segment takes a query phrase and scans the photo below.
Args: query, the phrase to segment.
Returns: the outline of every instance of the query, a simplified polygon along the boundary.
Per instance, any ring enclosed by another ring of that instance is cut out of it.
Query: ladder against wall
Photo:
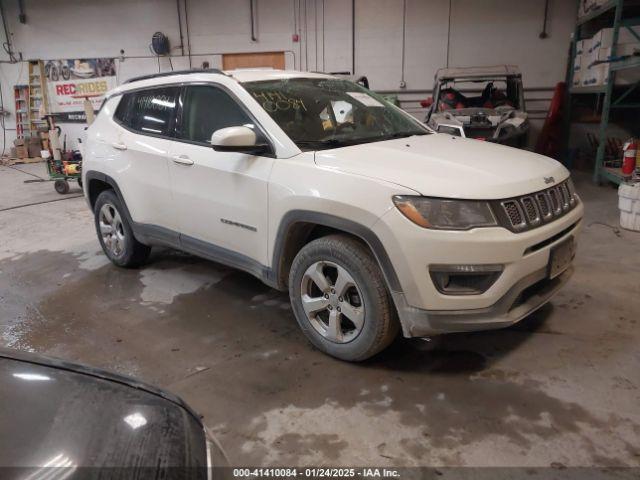
[[[25,139],[25,131],[28,136],[30,131],[29,112],[29,85],[15,85],[14,88],[15,110],[16,122],[16,136],[20,139]]]
[[[47,122],[41,117],[41,108],[44,104],[43,113],[48,115],[48,105],[43,61],[38,60],[29,61],[29,72],[28,86],[29,92],[28,111],[29,137],[38,137],[38,129],[46,128]],[[25,135],[28,133],[25,128]]]

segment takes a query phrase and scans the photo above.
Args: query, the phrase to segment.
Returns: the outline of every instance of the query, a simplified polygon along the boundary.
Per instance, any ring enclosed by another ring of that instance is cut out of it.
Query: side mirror
[[[217,130],[212,134],[211,140],[211,144],[214,150],[222,152],[234,152],[252,154],[258,154],[270,151],[270,146],[265,143],[257,143],[257,137],[255,133],[251,128],[244,126],[235,126],[233,127],[228,127]]]
[[[429,97],[426,99],[421,101],[420,103],[423,108],[428,108],[432,106],[434,102],[434,101],[433,97]]]

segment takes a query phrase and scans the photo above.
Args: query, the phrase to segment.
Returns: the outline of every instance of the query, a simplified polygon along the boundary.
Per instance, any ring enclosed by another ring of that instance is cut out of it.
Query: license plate
[[[575,256],[575,245],[574,238],[571,237],[551,249],[548,267],[548,275],[551,280],[562,273],[570,266],[572,261]]]

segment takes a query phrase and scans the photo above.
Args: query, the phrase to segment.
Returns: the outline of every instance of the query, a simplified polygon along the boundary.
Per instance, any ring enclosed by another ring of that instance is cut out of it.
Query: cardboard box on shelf
[[[597,32],[591,39],[590,51],[601,48],[607,48],[613,46],[613,28],[604,28]],[[638,39],[625,27],[619,29],[618,45],[632,43],[638,43]],[[636,33],[640,34],[640,27],[632,27]]]
[[[576,43],[576,56],[580,55],[584,55],[588,54],[591,49],[591,38],[585,38],[587,39],[578,40]]]
[[[583,60],[583,55],[576,55],[575,60],[574,58],[573,78],[572,85],[575,86],[579,86],[581,83],[581,64]]]
[[[610,60],[612,56],[612,47],[603,47],[601,48],[595,49],[591,52],[589,64],[589,66],[595,63],[601,62],[605,62]],[[627,44],[621,44],[617,46],[615,54],[616,58],[625,56],[632,55],[637,51],[640,51],[640,43],[631,43]]]
[[[610,62],[612,49],[611,47],[593,49],[591,54],[586,56],[589,64],[585,65],[585,55],[582,56],[581,71],[581,84],[584,86],[605,85],[608,81],[611,63],[616,62]],[[640,77],[640,74],[637,69],[619,70],[615,81],[616,85],[626,85],[637,82]],[[616,57],[631,55],[637,50],[640,50],[640,43],[618,44],[616,51]]]
[[[593,11],[596,6],[596,1],[594,0],[579,0],[578,9],[578,18],[580,18],[588,14],[592,11]]]
[[[587,70],[582,72],[582,86],[598,86],[605,85],[609,80],[610,69],[611,63],[601,63],[599,64],[592,64]],[[616,73],[615,82],[616,85],[629,85],[640,81],[640,72],[636,69],[630,69],[628,70],[621,70]]]
[[[572,86],[576,87],[582,85],[581,71],[574,71],[573,77]]]

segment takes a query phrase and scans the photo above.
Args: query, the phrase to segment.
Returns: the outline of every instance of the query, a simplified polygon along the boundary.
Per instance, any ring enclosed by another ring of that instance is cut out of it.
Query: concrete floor
[[[249,275],[173,251],[155,250],[147,268],[122,271],[106,261],[99,248],[91,217],[82,197],[6,210],[27,203],[61,199],[50,183],[22,183],[34,176],[6,167],[0,167],[0,344],[43,353],[132,375],[178,394],[204,416],[204,421],[218,436],[233,464],[358,465],[593,466],[640,466],[640,234],[610,228],[618,225],[615,188],[592,186],[586,176],[578,176],[578,187],[588,210],[576,262],[576,275],[552,303],[515,327],[499,331],[447,336],[432,342],[399,340],[390,350],[363,364],[348,364],[330,358],[313,349],[298,330],[286,295],[273,291]],[[17,166],[23,171],[43,176],[42,164]]]

